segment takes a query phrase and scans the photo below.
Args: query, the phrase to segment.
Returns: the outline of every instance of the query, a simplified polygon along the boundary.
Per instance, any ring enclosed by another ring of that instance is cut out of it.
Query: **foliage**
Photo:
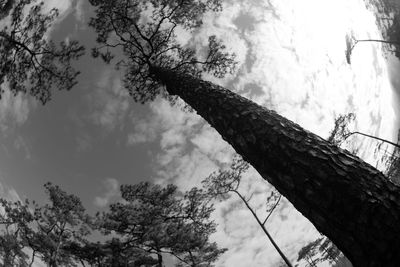
[[[175,185],[169,185],[164,188],[160,186],[147,183],[142,183],[134,185],[126,185],[121,187],[123,201],[110,205],[109,211],[97,215],[98,221],[98,228],[105,234],[115,233],[121,242],[122,246],[127,249],[136,249],[144,258],[156,257],[161,265],[163,255],[168,254],[173,256],[181,262],[176,266],[210,266],[226,250],[217,248],[216,243],[209,243],[209,235],[215,232],[215,224],[210,219],[211,212],[215,209],[207,201],[201,189],[193,188],[182,196]]]
[[[349,124],[355,120],[355,114],[353,113],[347,113],[349,114],[339,115],[339,116],[335,118],[335,124],[333,130],[331,131],[329,136],[327,140],[333,144],[340,146],[347,138],[351,132],[349,131],[348,126]]]
[[[304,246],[298,253],[298,257],[297,261],[299,262],[303,260],[308,262],[308,266],[316,267],[318,263],[323,262],[328,262],[332,264],[336,263],[343,255],[339,249],[326,237],[320,237]]]
[[[154,67],[166,68],[196,76],[200,76],[203,71],[211,73],[217,77],[222,77],[228,72],[233,72],[235,66],[234,55],[224,51],[225,47],[214,35],[209,37],[207,47],[197,48],[193,43],[182,45],[178,39],[178,33],[183,31],[192,32],[202,24],[203,13],[210,11],[216,12],[221,10],[221,4],[219,0],[197,0],[125,1],[91,0],[90,2],[96,9],[96,16],[90,20],[90,24],[97,33],[97,46],[92,51],[93,57],[101,57],[106,63],[110,63],[122,51],[123,57],[117,61],[116,65],[125,69],[124,84],[135,101],[143,103],[153,99],[159,95],[167,96],[153,71]]]
[[[49,204],[39,206],[35,203],[31,203],[27,200],[23,203],[19,201],[13,203],[2,198],[1,203],[5,213],[1,215],[1,224],[5,227],[1,236],[2,243],[1,248],[4,253],[4,262],[9,262],[7,266],[11,266],[18,262],[26,264],[29,257],[33,261],[35,257],[38,257],[50,266],[75,266],[69,252],[63,248],[72,242],[79,242],[88,232],[86,225],[86,221],[87,217],[84,213],[84,209],[80,201],[76,196],[67,194],[57,186],[47,183],[45,188],[50,200]],[[26,256],[26,248],[30,249],[32,256]],[[12,236],[12,247],[10,247],[9,236]],[[11,260],[7,259],[12,254]]]
[[[386,169],[385,173],[388,178],[392,181],[399,183],[400,179],[400,158],[399,154],[400,148],[399,142],[395,143],[388,140],[384,139],[364,133],[356,131],[352,131],[348,128],[350,123],[355,120],[355,115],[352,113],[347,113],[349,114],[339,115],[335,120],[335,125],[328,138],[328,141],[338,146],[344,143],[350,136],[354,135],[358,135],[373,139],[378,141],[375,151],[375,153],[382,149],[382,144],[388,144],[394,147],[393,152],[389,153],[386,150],[384,153],[381,160],[385,163]],[[353,153],[357,153],[357,151],[353,151]]]
[[[38,2],[35,0],[20,0],[16,1],[6,1],[3,5],[0,14],[0,36],[0,98],[7,88],[15,95],[19,93],[29,93],[38,99],[44,104],[51,98],[51,88],[57,88],[60,90],[70,90],[76,82],[76,78],[79,73],[72,68],[71,61],[79,58],[84,53],[84,48],[75,41],[62,42],[57,47],[54,42],[50,40],[48,31],[58,15],[58,9],[53,9],[44,15],[43,10],[43,2]],[[9,17],[9,21],[5,19]]]
[[[239,190],[239,188],[242,176],[249,168],[249,164],[238,155],[234,157],[229,169],[225,170],[221,170],[213,173],[202,182],[203,185],[209,198],[214,199],[212,198],[223,200],[228,198],[229,193],[234,193],[242,200],[257,222],[277,251],[280,255],[287,266],[292,266],[290,262],[273,239],[267,230],[265,224],[273,212],[280,202],[281,196],[276,190],[272,190],[270,196],[267,197],[266,202],[266,215],[262,221],[255,211],[250,205],[249,202],[252,196],[246,199],[246,198]]]
[[[23,265],[27,261],[28,257],[24,249],[27,245],[27,240],[22,238],[23,233],[29,232],[28,224],[33,221],[33,215],[27,207],[26,203],[22,203],[19,201],[12,203],[0,198],[0,203],[4,211],[0,215],[0,223],[2,226],[0,240],[0,255],[3,260],[3,266],[12,266],[16,264]]]
[[[210,197],[220,199],[226,199],[228,194],[231,192],[237,191],[240,185],[241,180],[242,176],[249,168],[249,164],[240,157],[239,156],[235,156],[230,166],[227,170],[220,170],[209,175],[202,183],[207,192]]]
[[[226,249],[219,249],[215,243],[209,241],[209,236],[215,232],[215,223],[210,220],[211,213],[214,209],[200,189],[194,188],[183,194],[177,190],[176,186],[170,185],[164,187],[147,183],[142,183],[135,185],[125,185],[121,187],[123,201],[111,204],[108,211],[97,214],[96,218],[92,218],[86,214],[81,202],[78,197],[66,193],[57,186],[48,183],[44,186],[50,202],[41,206],[27,200],[23,203],[19,201],[13,202],[1,199],[0,204],[4,210],[0,217],[0,223],[3,227],[0,236],[0,255],[4,266],[31,266],[35,259],[39,258],[49,266],[75,266],[86,263],[92,266],[160,266],[164,263],[163,255],[169,254],[179,260],[176,266],[191,266],[202,267],[211,266]],[[101,242],[90,241],[94,229],[103,234]]]

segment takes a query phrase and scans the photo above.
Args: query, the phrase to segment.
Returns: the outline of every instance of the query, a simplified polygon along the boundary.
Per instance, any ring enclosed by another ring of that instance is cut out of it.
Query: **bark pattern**
[[[354,266],[398,266],[400,259],[400,188],[388,180],[381,172],[350,153],[333,145],[320,137],[304,129],[297,124],[259,105],[224,88],[191,76],[160,68],[153,68],[153,74],[165,85],[169,93],[180,97],[219,132],[224,139],[269,182],[294,205],[294,207],[312,222],[316,228],[332,240],[352,262]]]

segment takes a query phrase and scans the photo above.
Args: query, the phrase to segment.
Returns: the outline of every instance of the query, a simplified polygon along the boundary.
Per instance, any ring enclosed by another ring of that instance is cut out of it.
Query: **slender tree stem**
[[[264,226],[267,221],[275,209],[278,205],[281,199],[281,196],[283,195],[279,195],[279,197],[274,206],[269,213],[262,224]]]
[[[344,139],[346,140],[349,137],[355,134],[357,134],[374,139],[390,144],[398,148],[400,148],[400,145],[384,139],[374,136],[360,132],[356,131],[354,132],[352,132],[346,135]]]
[[[395,41],[390,41],[375,39],[363,39],[359,40],[356,40],[356,43],[361,42],[377,42],[391,44],[396,45],[400,45],[400,43]]]
[[[279,247],[275,242],[272,237],[267,230],[264,225],[259,219],[257,215],[250,205],[248,203],[246,200],[238,191],[234,190],[233,192],[235,192],[240,198],[244,203],[262,229],[267,236],[270,241],[282,258],[289,267],[293,267],[293,266],[288,259],[284,254]]]

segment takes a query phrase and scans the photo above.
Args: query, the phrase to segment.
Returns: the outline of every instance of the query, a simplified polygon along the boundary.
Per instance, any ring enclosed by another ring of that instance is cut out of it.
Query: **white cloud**
[[[196,146],[199,150],[199,151],[208,156],[209,159],[220,164],[223,163],[228,163],[231,159],[232,155],[234,152],[233,148],[226,143],[222,138],[218,132],[207,124],[205,124],[191,139],[192,144]]]
[[[120,76],[116,74],[111,68],[106,68],[102,71],[100,80],[98,81],[96,91],[91,91],[87,98],[91,109],[91,113],[89,116],[90,120],[95,124],[100,126],[107,130],[113,130],[119,126],[122,127],[122,123],[129,109],[129,101],[130,99],[127,91],[122,86]]]
[[[31,148],[28,142],[21,135],[17,135],[14,141],[14,145],[15,149],[23,152],[25,156],[26,159],[31,159]]]
[[[119,183],[117,179],[112,178],[108,178],[104,180],[102,184],[105,190],[105,192],[100,196],[95,197],[94,201],[94,205],[95,205],[101,208],[106,207],[111,201],[116,199],[116,198],[120,197]]]
[[[6,199],[6,200],[14,202],[17,201],[21,201],[21,198],[18,193],[13,187],[8,185],[5,181],[3,174],[2,174],[0,170],[0,198]],[[3,210],[0,211],[3,212]]]
[[[9,129],[18,126],[22,124],[27,120],[29,113],[30,107],[28,99],[26,98],[30,97],[20,93],[15,96],[6,88],[1,96],[0,105],[0,131],[4,133]]]
[[[172,106],[165,99],[159,98],[150,104],[150,113],[144,118],[139,119],[133,116],[132,123],[134,128],[132,132],[128,134],[127,141],[128,145],[133,145],[137,143],[150,142],[155,141],[155,139],[160,138],[160,145],[162,149],[178,145],[182,145],[186,143],[189,135],[190,137],[195,128],[202,123],[202,121],[199,116],[194,113],[183,112],[180,107],[182,103],[181,102],[176,106]]]
[[[84,0],[78,0],[76,1],[75,10],[75,17],[82,25],[82,27],[86,27],[83,25],[87,24],[85,23],[86,21],[84,7]]]
[[[8,200],[13,202],[18,201],[22,200],[21,199],[19,195],[15,189],[11,187],[4,185],[4,184],[2,181],[0,184],[0,197]]]
[[[195,113],[190,113],[183,111],[179,106],[172,106],[165,100],[160,98],[150,104],[150,114],[145,119],[133,119],[134,131],[128,134],[127,139],[128,145],[132,145],[145,142],[158,142],[161,150],[155,157],[155,170],[157,174],[157,182],[164,183],[176,183],[184,189],[187,189],[194,185],[196,185],[206,176],[219,164],[228,162],[232,156],[233,150],[220,136],[216,131],[204,123],[200,116]]]
[[[139,119],[134,118],[133,120],[134,130],[133,132],[128,134],[127,141],[128,145],[132,145],[136,144],[141,143],[151,142],[155,140],[157,136],[157,122],[153,120],[149,120]]]
[[[43,11],[44,13],[49,11],[54,8],[58,10],[59,14],[54,24],[53,23],[54,26],[59,23],[68,15],[69,15],[72,10],[72,6],[73,0],[61,0],[63,1],[55,0],[46,0],[42,2],[44,2]]]

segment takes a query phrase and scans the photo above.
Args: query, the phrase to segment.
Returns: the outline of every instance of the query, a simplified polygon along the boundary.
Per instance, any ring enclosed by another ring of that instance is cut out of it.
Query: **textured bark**
[[[400,188],[391,182],[378,170],[346,151],[336,147],[325,140],[272,111],[217,85],[186,75],[162,68],[152,68],[153,75],[166,85],[167,91],[171,94],[179,96],[216,129],[226,141],[268,181],[293,204],[295,208],[311,221],[315,227],[335,243],[356,266],[398,266],[400,259]]]

